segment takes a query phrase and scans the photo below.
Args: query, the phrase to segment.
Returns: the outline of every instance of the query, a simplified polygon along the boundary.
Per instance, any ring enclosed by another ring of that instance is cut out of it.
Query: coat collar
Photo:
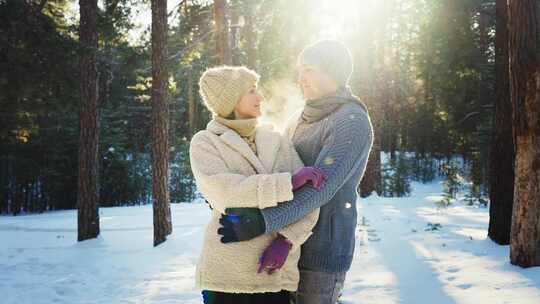
[[[237,132],[212,119],[207,126],[207,130],[217,135],[230,147],[241,154],[246,159],[247,159],[257,172],[263,174],[272,172],[277,156],[278,151],[280,147],[280,136],[277,132],[273,132],[269,126],[259,126],[256,130],[255,143],[257,147],[258,156],[256,155],[246,142]]]
[[[274,132],[271,128],[271,126],[267,126],[263,127],[258,127],[255,140],[259,159],[270,174],[273,170],[278,154],[280,148],[281,140],[281,136],[278,132]]]

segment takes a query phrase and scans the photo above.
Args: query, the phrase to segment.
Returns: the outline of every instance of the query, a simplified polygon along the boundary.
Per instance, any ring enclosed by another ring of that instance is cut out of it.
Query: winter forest
[[[368,108],[375,138],[358,191],[355,256],[338,303],[540,303],[540,185],[540,0],[45,0],[0,0],[0,293],[6,303],[202,303],[201,290],[195,287],[195,270],[211,210],[195,183],[188,152],[193,135],[206,127],[211,118],[199,92],[199,77],[208,68],[221,65],[246,66],[260,74],[259,87],[264,99],[260,121],[281,132],[290,116],[305,105],[298,83],[297,56],[306,45],[322,39],[339,39],[349,48],[354,60],[350,89]]]

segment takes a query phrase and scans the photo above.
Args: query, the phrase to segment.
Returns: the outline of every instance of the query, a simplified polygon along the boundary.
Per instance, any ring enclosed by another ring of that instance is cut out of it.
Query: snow
[[[204,227],[210,213],[205,203],[172,204],[173,233],[164,244],[152,248],[152,206],[101,208],[101,233],[100,238],[83,242],[76,242],[76,211],[62,211],[36,215],[0,216],[0,292],[3,303],[175,303],[189,304],[201,303],[199,290],[194,289],[194,270],[201,246]],[[540,268],[521,269],[509,263],[509,247],[496,245],[487,238],[488,209],[459,203],[442,208],[436,202],[442,198],[442,183],[438,181],[428,184],[412,183],[412,196],[401,198],[385,198],[374,195],[359,201],[359,218],[354,262],[348,275],[342,299],[342,303],[411,303],[415,304],[474,303],[540,303]]]
[[[201,247],[203,224],[210,213],[203,204],[172,205],[174,234],[170,236],[167,242],[153,249],[152,206],[112,208],[101,208],[101,236],[97,239],[76,243],[76,211],[53,212],[46,214],[15,217],[0,217],[0,242],[4,245],[0,249],[0,292],[3,296],[2,303],[199,303],[199,292],[193,289],[193,275],[197,258]]]
[[[540,303],[540,268],[522,269],[509,263],[509,246],[499,246],[487,238],[487,231],[489,216],[487,208],[457,204],[451,205],[447,208],[439,208],[435,203],[441,199],[442,186],[440,181],[427,185],[413,183],[413,192],[410,197],[400,198],[382,198],[374,196],[361,200],[360,213],[368,220],[359,222],[357,238],[357,248],[353,265],[347,280],[347,287],[344,292],[345,303],[524,303]],[[441,228],[433,229],[439,223]]]

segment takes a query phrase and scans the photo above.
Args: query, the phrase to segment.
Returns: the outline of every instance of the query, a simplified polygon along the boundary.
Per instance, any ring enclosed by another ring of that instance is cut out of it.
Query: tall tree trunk
[[[514,140],[516,149],[514,201],[510,243],[510,259],[512,264],[527,267],[540,265],[540,64],[538,50],[538,38],[537,9],[535,0],[508,0],[508,26],[510,41],[509,47],[511,100],[513,107]]]
[[[214,0],[214,18],[217,36],[217,51],[219,64],[225,64],[229,65],[232,64],[232,57],[230,48],[229,37],[228,25],[227,18],[227,13],[228,9],[227,0]]]
[[[479,64],[480,78],[478,90],[478,99],[483,107],[492,103],[493,99],[497,97],[492,96],[492,90],[489,84],[489,77],[492,73],[492,69],[485,68],[489,66],[488,56],[489,44],[489,26],[491,22],[491,12],[485,6],[489,0],[483,0],[480,4],[478,9],[479,17],[479,49],[480,57],[476,64]],[[489,168],[489,148],[482,144],[478,147],[479,157],[474,157],[476,162],[478,162],[478,173],[473,172],[473,175],[478,175],[473,179],[474,186],[479,187],[482,185],[488,185],[490,177]],[[478,132],[481,132],[482,124],[478,124],[476,128]]]
[[[21,213],[23,202],[22,204],[23,199],[23,195],[22,186],[20,183],[17,183],[14,188],[13,202],[12,207],[13,205],[12,214],[15,216]]]
[[[378,195],[382,194],[381,190],[381,160],[380,155],[382,147],[383,131],[382,121],[384,108],[383,104],[387,104],[389,97],[387,93],[388,89],[386,78],[385,65],[384,60],[386,53],[385,37],[389,14],[389,6],[387,2],[382,8],[382,15],[376,27],[373,40],[375,55],[374,64],[371,73],[375,78],[373,85],[376,89],[370,97],[370,101],[368,104],[373,125],[374,139],[373,145],[368,160],[365,173],[360,184],[360,197],[368,197],[372,192],[378,190]]]
[[[255,26],[254,21],[255,7],[252,2],[248,2],[246,9],[247,11],[245,15],[245,25],[243,29],[244,34],[246,39],[246,44],[247,66],[252,69],[256,69],[256,59],[257,55]]]
[[[81,101],[80,124],[79,157],[78,192],[77,198],[78,214],[78,242],[99,236],[100,228],[98,207],[99,199],[98,181],[99,167],[98,155],[99,149],[99,133],[100,127],[98,97],[98,83],[96,57],[98,45],[97,30],[97,0],[80,0],[80,42],[81,46],[80,65],[80,87]]]
[[[512,105],[510,99],[508,51],[508,32],[507,23],[508,19],[507,0],[497,0],[496,9],[496,60],[495,64],[496,74],[496,92],[494,125],[490,153],[490,219],[488,232],[488,236],[497,243],[503,245],[509,244],[510,240],[511,217],[512,213],[514,184],[514,148],[512,130]]]
[[[378,67],[376,71],[379,92],[377,101],[380,105],[379,110],[380,120],[379,118],[380,149],[384,151],[388,151],[392,160],[396,159],[395,158],[396,147],[391,144],[392,140],[393,128],[391,109],[391,92],[392,88],[390,85],[391,77],[390,68],[386,62],[389,57],[389,50],[392,46],[388,45],[391,38],[387,37],[389,33],[387,30],[390,15],[389,2],[385,2],[383,6],[383,13],[380,20],[380,26],[377,30],[376,53],[377,53],[376,62]]]
[[[187,69],[188,77],[188,85],[187,95],[188,103],[188,112],[189,134],[189,138],[191,138],[197,130],[197,105],[195,100],[194,91],[194,85],[192,69]]]
[[[482,63],[486,62],[487,60],[486,53],[487,55],[488,45],[488,37],[489,15],[485,8],[484,8],[480,2],[478,10],[479,16],[479,25],[478,23],[479,31],[479,48],[481,55]]]
[[[172,231],[171,217],[169,201],[169,168],[168,164],[169,152],[169,145],[168,134],[169,130],[168,87],[168,74],[166,62],[167,54],[167,0],[151,0],[152,20],[152,29],[151,33],[152,47],[152,138],[152,193],[154,236],[154,246],[161,244]]]

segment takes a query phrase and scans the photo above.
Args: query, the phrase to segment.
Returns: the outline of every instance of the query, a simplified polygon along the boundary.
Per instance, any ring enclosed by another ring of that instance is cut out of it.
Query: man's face
[[[318,99],[322,97],[330,95],[336,92],[338,87],[335,81],[328,75],[322,71],[312,66],[306,65],[300,65],[298,68],[298,82],[302,90],[305,100],[313,100]]]

